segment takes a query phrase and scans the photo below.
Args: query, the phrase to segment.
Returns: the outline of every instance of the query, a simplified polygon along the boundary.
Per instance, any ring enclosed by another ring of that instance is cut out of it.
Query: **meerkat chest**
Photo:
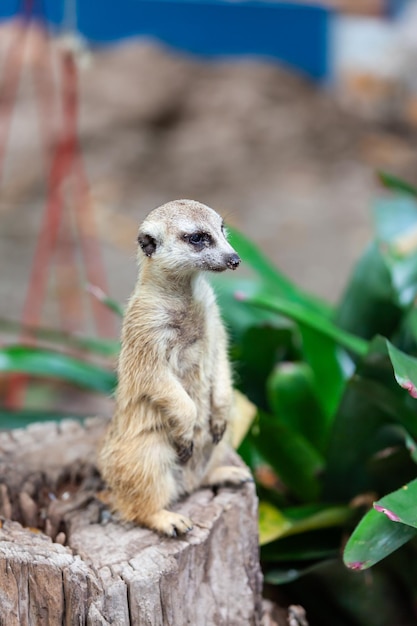
[[[200,306],[192,306],[170,310],[168,314],[168,328],[172,335],[169,347],[172,349],[176,347],[181,351],[189,349],[204,340],[206,325],[206,319],[204,311]]]
[[[208,312],[206,308],[199,303],[193,303],[192,305],[171,311],[167,328],[169,336],[169,340],[167,343],[167,359],[176,374],[181,377],[190,372],[196,375],[207,367],[207,357],[210,352],[210,338]]]

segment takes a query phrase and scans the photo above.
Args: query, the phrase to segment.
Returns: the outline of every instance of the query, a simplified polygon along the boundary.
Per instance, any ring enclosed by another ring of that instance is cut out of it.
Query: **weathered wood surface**
[[[104,428],[103,420],[91,419],[83,427],[74,421],[57,424],[37,424],[25,430],[0,434],[0,514],[2,518],[0,533],[0,625],[86,625],[207,626],[257,626],[261,620],[261,575],[258,558],[257,531],[257,502],[253,484],[248,484],[238,490],[223,488],[216,492],[203,488],[178,505],[177,509],[194,520],[195,526],[190,534],[180,539],[163,539],[148,530],[122,524],[111,518],[96,496],[101,487],[100,479],[94,469],[95,448]]]

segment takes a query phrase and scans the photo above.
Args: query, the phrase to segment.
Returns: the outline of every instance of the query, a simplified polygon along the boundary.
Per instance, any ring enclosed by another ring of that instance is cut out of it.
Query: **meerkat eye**
[[[203,237],[202,233],[195,233],[189,236],[189,243],[194,244],[192,245],[197,245],[203,242]]]
[[[212,238],[208,233],[196,232],[197,233],[193,233],[187,237],[189,243],[194,246],[199,247],[208,246],[212,244]]]

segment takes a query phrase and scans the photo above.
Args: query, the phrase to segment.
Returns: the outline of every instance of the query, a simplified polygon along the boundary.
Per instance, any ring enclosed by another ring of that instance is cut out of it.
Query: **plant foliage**
[[[302,291],[283,277],[243,235],[231,230],[230,241],[254,274],[240,284],[221,276],[218,280],[219,299],[232,335],[232,349],[239,388],[258,406],[258,414],[239,451],[256,476],[260,501],[260,527],[261,553],[267,582],[281,585],[307,608],[311,618],[321,624],[388,625],[414,619],[417,518],[417,309],[417,189],[391,176],[380,173],[380,180],[389,192],[374,204],[375,237],[359,260],[339,302],[333,307]],[[377,564],[365,586],[362,571]],[[370,611],[371,597],[378,602],[379,611]]]
[[[385,173],[378,175],[388,194],[374,204],[375,237],[354,268],[341,300],[333,306],[300,289],[279,272],[252,242],[230,228],[230,241],[252,273],[247,279],[222,275],[214,278],[219,300],[230,334],[237,387],[257,406],[257,416],[238,450],[255,475],[260,499],[260,541],[266,581],[274,585],[284,585],[290,597],[306,606],[311,622],[326,626],[386,626],[415,623],[417,559],[417,311],[417,190],[413,186]],[[40,348],[11,346],[0,349],[0,375],[22,372],[37,378],[57,379],[98,392],[111,393],[116,383],[111,362],[119,346],[94,339],[81,339],[43,331],[40,338],[48,343]],[[15,412],[3,408],[0,417],[4,426],[28,423],[31,419],[57,419],[63,415],[28,408]],[[113,310],[119,310],[112,300],[106,299]],[[75,347],[82,356],[71,354]]]

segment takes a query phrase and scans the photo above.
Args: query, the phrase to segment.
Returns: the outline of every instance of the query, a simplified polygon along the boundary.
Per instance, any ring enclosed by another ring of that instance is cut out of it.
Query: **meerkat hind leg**
[[[249,470],[245,467],[231,466],[219,466],[210,471],[203,482],[203,486],[239,485],[249,482],[253,482],[253,478]]]
[[[192,529],[193,525],[190,519],[183,515],[169,511],[166,507],[178,500],[180,494],[175,474],[176,454],[163,433],[156,431],[147,433],[139,438],[140,446],[140,452],[135,458],[127,444],[119,452],[119,456],[123,459],[123,463],[116,467],[113,473],[124,476],[124,483],[120,482],[114,492],[114,507],[125,520],[153,530],[161,534],[173,537],[177,535],[183,535]]]

